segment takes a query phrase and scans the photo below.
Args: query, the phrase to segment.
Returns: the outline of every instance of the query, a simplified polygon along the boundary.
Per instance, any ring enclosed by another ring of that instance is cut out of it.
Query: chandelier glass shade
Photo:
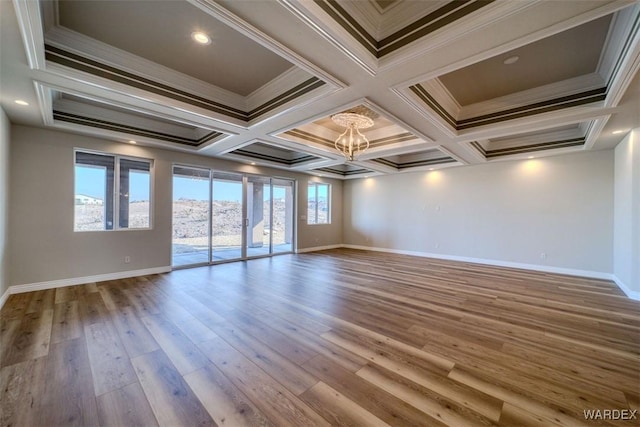
[[[344,132],[335,140],[335,148],[349,161],[353,161],[361,154],[369,148],[369,140],[358,130],[372,127],[374,123],[373,119],[364,115],[356,113],[339,113],[330,117],[337,124],[346,128]]]

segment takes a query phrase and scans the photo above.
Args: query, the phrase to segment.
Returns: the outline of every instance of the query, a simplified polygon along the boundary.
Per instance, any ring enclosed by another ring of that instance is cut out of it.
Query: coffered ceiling
[[[122,141],[135,140],[143,144],[344,179],[582,151],[613,148],[629,129],[640,126],[640,78],[636,76],[640,61],[640,5],[637,1],[615,0],[574,1],[396,0],[354,1],[312,0],[235,1],[231,0],[137,1],[48,1],[18,0],[1,2],[0,102],[13,123],[50,127]],[[374,126],[364,130],[371,147],[351,163],[334,149],[334,141],[345,130],[330,119],[335,113],[359,111],[374,119]],[[209,35],[209,43],[197,44],[192,37],[197,31]],[[16,98],[28,101],[30,106],[15,105]]]

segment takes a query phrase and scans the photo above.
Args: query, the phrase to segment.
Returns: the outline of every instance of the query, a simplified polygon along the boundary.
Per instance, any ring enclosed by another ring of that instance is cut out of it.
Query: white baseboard
[[[334,245],[321,246],[298,249],[297,248],[296,253],[305,253],[318,251],[327,250],[345,247],[344,245],[340,244],[336,244]]]
[[[0,309],[10,294],[15,294],[56,288],[111,280],[115,280],[134,277],[171,272],[171,267],[157,267],[146,269],[134,270],[103,274],[97,275],[49,281],[35,283],[10,286],[0,300]]]
[[[550,273],[561,274],[614,281],[623,291],[629,297],[635,299],[632,295],[637,293],[630,290],[620,282],[610,273],[587,270],[574,269],[523,263],[496,260],[431,253],[391,249],[387,248],[373,247],[346,244],[341,246],[346,248],[408,255],[447,260],[482,264],[502,267],[513,268],[537,271]]]
[[[624,293],[631,299],[640,301],[640,292],[631,290],[624,282],[619,279],[616,275],[612,274],[611,278]]]

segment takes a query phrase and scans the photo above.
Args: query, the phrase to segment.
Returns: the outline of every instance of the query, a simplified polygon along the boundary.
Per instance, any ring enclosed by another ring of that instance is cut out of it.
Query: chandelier
[[[369,148],[369,142],[365,136],[359,130],[374,126],[374,122],[372,118],[362,114],[354,112],[343,112],[331,116],[332,121],[341,126],[346,128],[344,132],[336,139],[335,144],[336,150],[343,154],[347,161],[353,161],[361,154]]]

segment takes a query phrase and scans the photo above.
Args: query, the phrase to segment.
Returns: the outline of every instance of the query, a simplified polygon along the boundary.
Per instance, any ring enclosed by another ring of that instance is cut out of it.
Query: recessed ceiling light
[[[536,157],[532,156],[528,156],[528,159],[533,159]]]
[[[625,132],[625,130],[616,130],[611,133],[615,135]]]
[[[256,165],[256,163],[254,162],[250,162],[251,165]]]
[[[519,60],[519,56],[511,56],[503,61],[504,64],[506,65],[510,65],[515,63]]]
[[[28,106],[29,104],[29,103],[23,100],[19,99],[18,99],[14,101],[17,104],[23,106]]]
[[[129,140],[128,143],[132,144],[136,144],[138,143],[134,140]]]
[[[202,32],[192,32],[191,36],[193,40],[200,44],[207,45],[211,43],[211,39],[206,33]]]
[[[434,170],[434,168],[430,168],[427,170],[432,171]]]

